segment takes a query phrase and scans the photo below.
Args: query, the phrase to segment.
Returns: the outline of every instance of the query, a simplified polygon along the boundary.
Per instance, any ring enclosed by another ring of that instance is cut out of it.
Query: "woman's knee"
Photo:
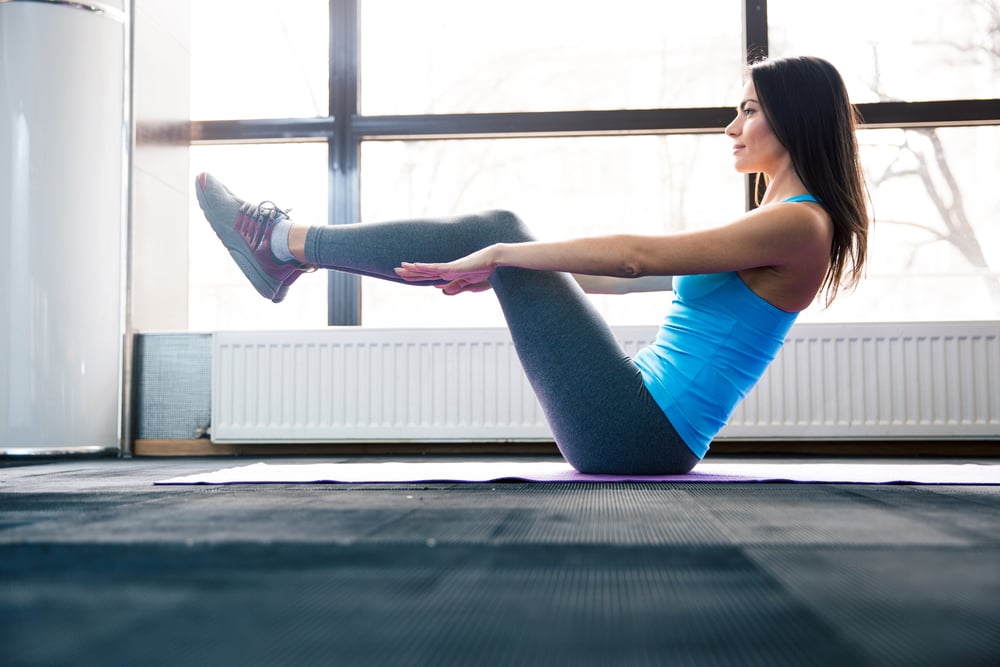
[[[501,243],[511,243],[532,241],[536,239],[528,227],[514,212],[503,209],[498,209],[483,212],[480,216],[484,224],[490,225],[496,242]]]

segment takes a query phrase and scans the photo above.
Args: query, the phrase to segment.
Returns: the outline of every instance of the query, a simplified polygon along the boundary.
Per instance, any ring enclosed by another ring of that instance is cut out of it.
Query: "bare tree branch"
[[[921,180],[925,191],[946,231],[941,232],[921,223],[897,221],[890,223],[919,229],[930,235],[931,239],[916,243],[912,247],[906,262],[906,267],[912,267],[920,249],[930,243],[944,241],[952,244],[971,266],[986,271],[986,286],[996,310],[1000,313],[1000,276],[989,275],[990,267],[966,210],[962,189],[947,158],[945,149],[936,128],[906,128],[903,143],[895,145],[897,152],[881,174],[871,179],[875,186],[906,176],[916,176]],[[873,75],[870,85],[880,100],[887,101],[893,99],[883,90],[878,44],[872,44]],[[994,47],[1000,42],[1000,9],[994,1],[984,3],[991,16],[990,32]],[[926,138],[929,149],[917,146],[909,138],[919,136]],[[916,162],[914,167],[900,163],[910,157]],[[969,49],[968,45],[951,45],[957,48]],[[932,167],[936,169],[938,177],[932,172]]]
[[[887,220],[879,218],[878,225],[891,225],[910,228],[925,232],[934,238],[929,243],[938,242],[951,242],[950,235],[942,232],[924,224],[910,221],[892,220]]]

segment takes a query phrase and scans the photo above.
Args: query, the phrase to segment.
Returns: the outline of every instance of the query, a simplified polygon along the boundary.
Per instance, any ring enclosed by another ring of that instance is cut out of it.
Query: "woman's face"
[[[738,106],[736,118],[726,127],[725,134],[733,140],[734,167],[740,173],[761,173],[774,174],[782,158],[787,157],[787,152],[772,131],[758,101],[753,83],[750,79],[744,87],[742,99]]]

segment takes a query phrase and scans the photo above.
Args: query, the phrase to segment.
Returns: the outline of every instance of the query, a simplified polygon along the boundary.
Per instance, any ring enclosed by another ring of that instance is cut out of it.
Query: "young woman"
[[[196,179],[197,197],[209,221],[244,273],[263,296],[277,302],[302,272],[317,267],[440,288],[447,295],[491,289],[496,292],[522,364],[563,455],[572,466],[585,473],[665,474],[689,472],[706,453],[711,441],[775,357],[797,315],[823,293],[828,304],[842,285],[854,286],[865,262],[868,218],[855,134],[855,114],[838,71],[823,59],[800,57],[763,61],[750,67],[736,117],[727,128],[737,172],[762,174],[766,186],[758,208],[732,222],[710,229],[649,236],[625,234],[540,243],[514,214],[503,210],[445,219],[312,227],[292,221],[272,203],[244,203],[207,173]],[[584,294],[674,290],[674,298],[655,341],[630,360]]]

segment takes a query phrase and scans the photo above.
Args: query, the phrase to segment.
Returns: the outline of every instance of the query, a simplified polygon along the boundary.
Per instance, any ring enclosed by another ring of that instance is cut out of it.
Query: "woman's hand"
[[[470,283],[462,279],[458,279],[443,285],[435,285],[443,294],[451,296],[466,292],[472,293],[486,291],[492,289],[491,285],[488,281],[484,281],[477,283]]]
[[[448,282],[442,287],[446,294],[455,294],[465,291],[482,291],[489,288],[488,281],[495,268],[495,247],[491,246],[454,261],[445,263],[417,263],[403,262],[394,272],[402,279],[410,282],[441,281]]]

